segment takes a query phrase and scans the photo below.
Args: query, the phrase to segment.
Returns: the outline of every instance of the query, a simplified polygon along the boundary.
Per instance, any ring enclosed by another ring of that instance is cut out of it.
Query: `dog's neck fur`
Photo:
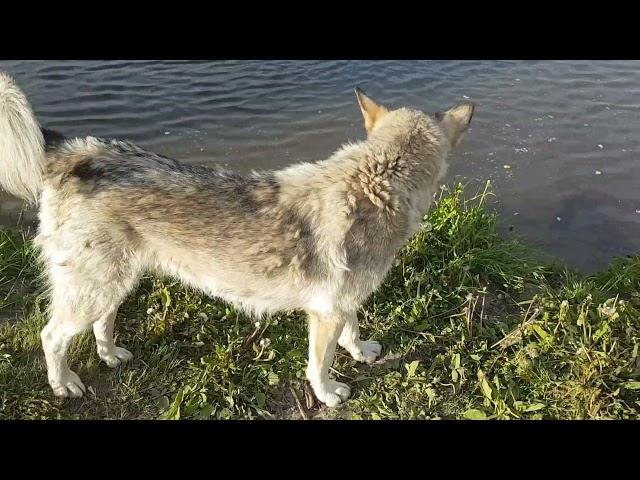
[[[420,199],[422,192],[432,195],[438,182],[446,172],[446,159],[450,146],[440,128],[433,122],[427,121],[411,110],[403,109],[394,113],[395,118],[370,135],[367,140],[345,145],[328,159],[314,163],[295,165],[277,173],[283,181],[283,193],[290,193],[299,196],[299,200],[322,197],[322,190],[334,191],[339,190],[344,193],[345,204],[337,209],[347,214],[352,213],[360,202],[366,201],[391,214],[397,211],[410,195],[426,209],[430,199]],[[336,214],[335,196],[331,195],[335,203],[329,207]]]
[[[399,119],[395,117],[388,128],[383,127],[371,134],[367,140],[345,145],[328,159],[314,163],[303,163],[275,172],[279,183],[280,204],[292,207],[312,224],[322,242],[318,247],[339,271],[347,269],[347,261],[344,243],[347,236],[363,236],[364,232],[357,233],[352,229],[359,219],[366,218],[367,229],[378,231],[376,241],[383,256],[390,256],[383,270],[389,265],[390,259],[418,229],[423,217],[431,202],[439,181],[446,172],[446,158],[450,145],[438,125],[423,117],[406,110]],[[380,271],[376,277],[378,283],[385,272]]]

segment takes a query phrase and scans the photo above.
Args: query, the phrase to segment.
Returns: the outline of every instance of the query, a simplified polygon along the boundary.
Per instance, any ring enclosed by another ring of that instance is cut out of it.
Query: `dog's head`
[[[429,118],[441,129],[444,136],[452,147],[456,147],[462,139],[470,123],[474,113],[475,107],[473,103],[469,102],[465,102],[449,109],[443,112],[437,113],[431,117],[424,113],[414,110],[410,111],[425,121]],[[395,124],[394,119],[408,109],[390,110],[376,102],[357,86],[355,92],[364,118],[366,131],[370,135],[386,127],[391,127]]]

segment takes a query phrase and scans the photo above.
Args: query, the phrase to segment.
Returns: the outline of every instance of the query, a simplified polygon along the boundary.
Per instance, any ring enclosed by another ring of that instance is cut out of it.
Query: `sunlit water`
[[[3,61],[0,69],[14,75],[27,93],[42,124],[68,135],[92,135],[127,139],[166,155],[192,163],[221,163],[240,170],[280,167],[294,162],[324,159],[345,141],[364,137],[362,122],[352,88],[359,84],[373,97],[392,107],[411,106],[434,112],[469,98],[478,105],[472,126],[460,148],[452,154],[449,181],[462,180],[478,191],[485,180],[491,180],[503,222],[539,248],[587,271],[604,265],[614,256],[630,254],[640,250],[640,164],[638,160],[640,121],[640,61],[224,61],[220,62],[100,61]],[[0,223],[15,224],[22,203],[2,194],[0,201]]]

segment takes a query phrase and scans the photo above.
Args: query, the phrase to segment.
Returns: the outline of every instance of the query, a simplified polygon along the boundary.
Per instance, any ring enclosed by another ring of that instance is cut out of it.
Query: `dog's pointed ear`
[[[361,88],[357,87],[356,86],[355,91],[365,122],[365,128],[369,134],[374,128],[376,124],[382,117],[388,113],[388,109],[372,100]]]
[[[456,147],[460,142],[472,119],[475,109],[475,105],[470,102],[466,102],[456,106],[442,113],[437,113],[435,116],[436,120],[439,121],[452,147]]]

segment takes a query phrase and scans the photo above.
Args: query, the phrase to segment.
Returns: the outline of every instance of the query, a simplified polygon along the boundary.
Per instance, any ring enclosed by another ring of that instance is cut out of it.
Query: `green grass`
[[[525,419],[638,419],[640,412],[640,257],[617,260],[606,271],[587,277],[543,260],[520,242],[498,234],[498,217],[487,209],[488,193],[467,199],[460,185],[442,197],[425,219],[424,227],[407,245],[385,283],[359,312],[362,331],[383,344],[383,358],[371,367],[356,363],[340,350],[332,373],[352,387],[352,399],[332,411],[314,402],[304,380],[307,344],[305,317],[296,312],[278,315],[257,324],[231,307],[166,279],[147,278],[122,307],[118,315],[117,342],[134,352],[135,360],[112,370],[99,362],[91,333],[79,336],[70,349],[70,364],[90,389],[83,399],[65,401],[55,400],[48,388],[39,332],[45,322],[46,301],[33,247],[21,234],[0,231],[0,419],[54,418],[149,418],[246,419],[265,418],[430,419],[470,418]]]

